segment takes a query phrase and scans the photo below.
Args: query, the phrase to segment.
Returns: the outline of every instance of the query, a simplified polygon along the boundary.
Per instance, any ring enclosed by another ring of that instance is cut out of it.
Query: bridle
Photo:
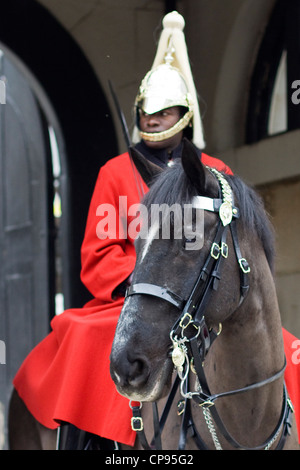
[[[263,444],[250,449],[238,443],[227,430],[215,407],[215,401],[223,397],[234,395],[256,389],[273,382],[283,375],[286,365],[279,371],[271,377],[240,389],[217,394],[211,394],[206,378],[203,367],[206,356],[211,346],[222,330],[220,324],[218,332],[206,326],[205,313],[213,292],[217,290],[221,277],[222,266],[228,255],[227,235],[230,230],[240,273],[240,298],[238,307],[243,303],[249,290],[249,277],[250,267],[246,259],[242,256],[239,244],[236,221],[239,217],[239,210],[234,204],[233,194],[229,183],[221,173],[214,169],[208,168],[219,181],[219,198],[211,198],[200,196],[194,197],[193,207],[220,214],[214,240],[209,253],[187,300],[166,288],[148,283],[139,283],[133,284],[127,289],[126,297],[139,294],[150,295],[164,300],[176,307],[181,313],[169,334],[173,344],[172,359],[177,371],[177,376],[175,380],[166,405],[159,422],[156,405],[153,406],[155,436],[150,446],[146,440],[143,429],[143,423],[141,415],[141,404],[134,406],[129,402],[133,412],[132,429],[138,433],[142,446],[146,449],[161,448],[161,434],[177,389],[180,383],[180,389],[183,399],[179,403],[179,413],[183,415],[178,447],[179,451],[185,448],[188,429],[192,430],[192,434],[199,449],[206,450],[207,448],[193,422],[191,411],[191,399],[202,408],[205,420],[212,437],[216,449],[221,449],[213,421],[227,441],[235,448],[250,450],[269,449],[281,434],[276,449],[282,449],[288,434],[290,434],[292,405],[288,399],[285,384],[283,394],[283,404],[280,419],[275,429],[269,437]],[[189,374],[191,370],[196,376],[196,391],[189,391]]]

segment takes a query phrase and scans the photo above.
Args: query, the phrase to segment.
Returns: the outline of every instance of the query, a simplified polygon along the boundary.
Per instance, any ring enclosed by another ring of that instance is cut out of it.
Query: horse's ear
[[[198,155],[197,150],[194,145],[188,139],[184,138],[183,143],[182,157],[181,158],[183,169],[193,185],[197,190],[200,194],[205,192],[206,182],[205,169]]]
[[[160,174],[163,170],[162,168],[154,164],[145,158],[136,148],[130,146],[129,151],[132,159],[137,169],[141,175],[147,186],[150,186],[153,179],[156,175]]]

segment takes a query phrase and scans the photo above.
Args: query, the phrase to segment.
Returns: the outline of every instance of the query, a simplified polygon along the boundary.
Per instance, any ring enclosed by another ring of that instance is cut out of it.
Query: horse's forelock
[[[179,204],[183,205],[189,203],[193,197],[197,195],[197,191],[185,174],[180,163],[176,163],[174,166],[164,169],[166,170],[156,177],[151,186],[150,190],[146,195],[143,201],[147,208],[150,208],[152,204],[166,204],[170,206],[174,204]]]

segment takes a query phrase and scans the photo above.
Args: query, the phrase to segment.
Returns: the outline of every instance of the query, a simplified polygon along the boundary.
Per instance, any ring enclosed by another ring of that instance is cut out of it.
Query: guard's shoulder
[[[128,152],[126,152],[124,153],[109,159],[103,166],[104,167],[101,168],[110,170],[115,168],[119,169],[124,166],[127,166],[130,162],[130,160]]]

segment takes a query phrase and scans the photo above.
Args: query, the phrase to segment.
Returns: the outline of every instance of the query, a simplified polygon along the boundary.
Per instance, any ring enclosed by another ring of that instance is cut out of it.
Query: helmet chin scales
[[[140,136],[143,140],[151,142],[160,142],[168,139],[172,137],[183,130],[186,126],[187,127],[191,120],[192,116],[192,111],[187,111],[187,113],[173,126],[165,131],[150,133],[139,131]]]

